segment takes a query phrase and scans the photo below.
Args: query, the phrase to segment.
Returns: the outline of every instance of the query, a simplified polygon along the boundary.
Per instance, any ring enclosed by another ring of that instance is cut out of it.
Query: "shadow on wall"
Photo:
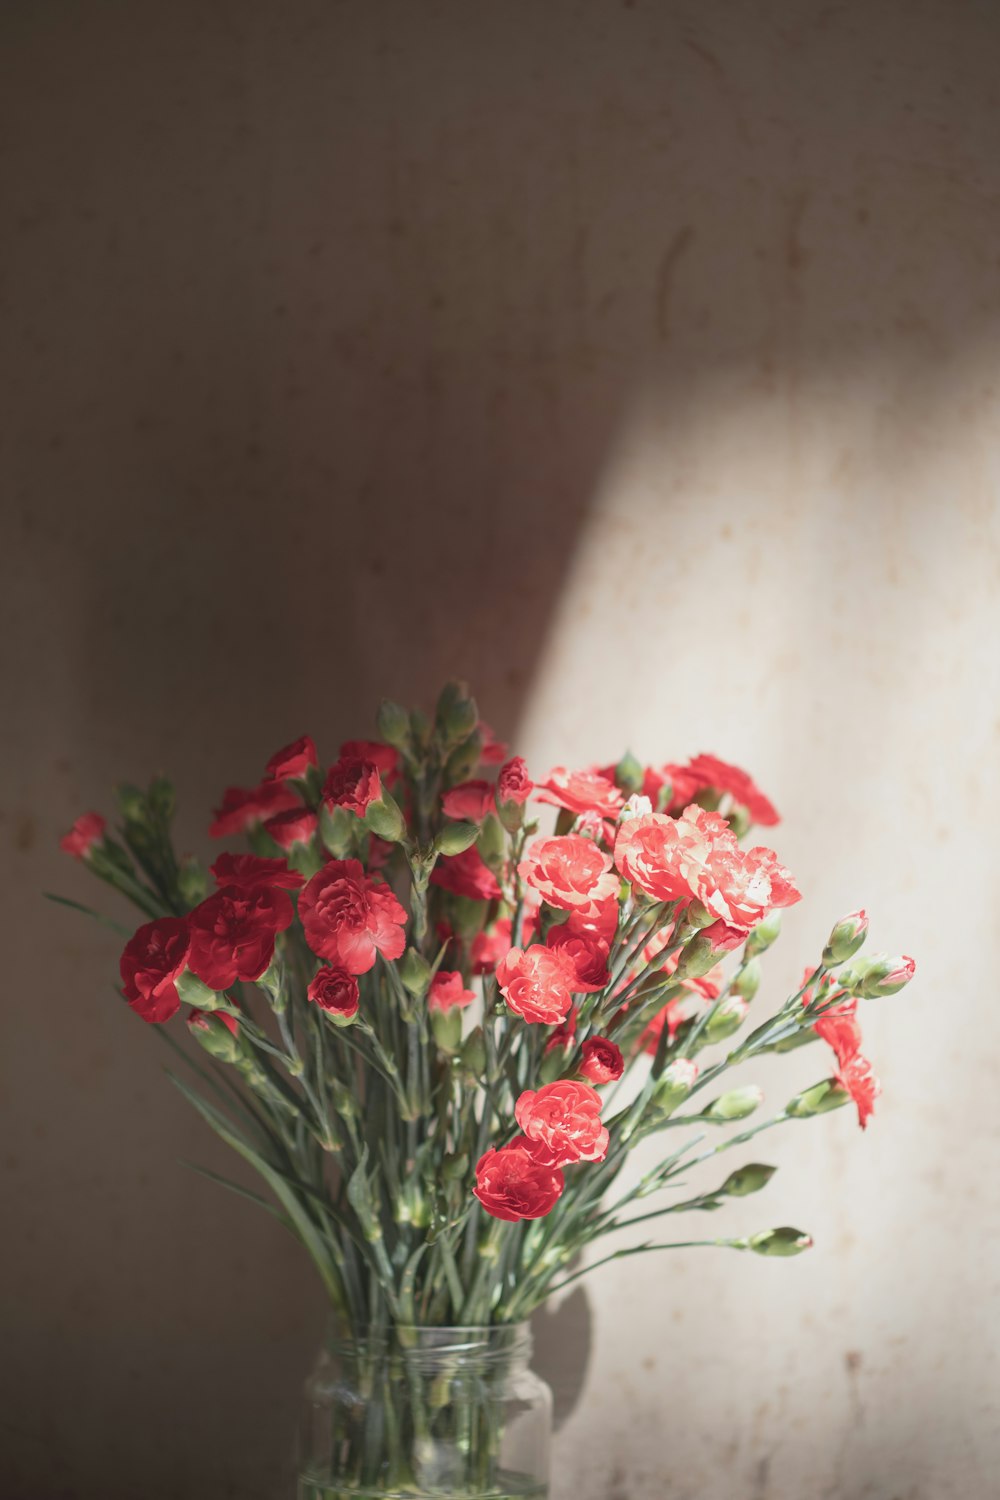
[[[57,831],[109,781],[166,765],[176,773],[192,843],[225,783],[253,779],[275,746],[308,729],[328,757],[342,738],[369,734],[378,697],[428,701],[447,675],[466,676],[501,736],[514,734],[614,436],[641,389],[674,418],[733,368],[788,407],[788,485],[795,484],[796,399],[804,374],[840,389],[873,359],[919,369],[946,361],[995,315],[966,274],[997,227],[985,118],[998,21],[984,10],[953,36],[950,6],[755,8],[528,6],[518,10],[374,3],[351,11],[298,0],[283,6],[205,4],[138,11],[7,12],[0,200],[12,301],[3,356],[4,405],[15,439],[8,489],[17,563],[7,589],[7,698],[20,704],[4,770],[50,842],[16,872],[22,986],[53,926],[31,893],[71,885],[50,846]],[[314,1346],[318,1298],[270,1224],[176,1171],[178,1154],[228,1168],[156,1075],[147,1033],[111,1018],[95,1052],[92,995],[103,994],[115,947],[60,933],[53,983],[82,996],[45,1043],[82,1174],[64,1165],[65,1130],[25,1152],[26,1182],[66,1170],[66,1199],[32,1201],[32,1237],[4,1244],[5,1278],[25,1292],[6,1366],[18,1383],[3,1399],[15,1428],[6,1494],[133,1496],[138,1471],[150,1500],[172,1494],[265,1496],[291,1419],[291,1389]],[[589,1327],[582,1293],[538,1322],[539,1364],[557,1384],[582,1381]],[[683,464],[649,521],[663,532],[686,506]],[[24,1077],[13,1088],[10,1107],[37,1124],[44,1109]],[[21,1009],[12,1024],[27,1051],[50,1022]],[[79,1227],[76,1266],[65,1280],[66,1213]]]

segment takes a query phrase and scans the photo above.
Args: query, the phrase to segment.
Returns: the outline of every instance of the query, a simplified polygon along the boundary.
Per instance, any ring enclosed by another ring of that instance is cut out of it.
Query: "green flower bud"
[[[756,956],[767,950],[779,936],[781,928],[781,921],[780,914],[776,911],[772,911],[750,932],[746,945],[745,952],[750,956]]]
[[[726,818],[732,833],[738,840],[752,827],[752,820],[748,811],[743,805],[736,804],[731,809]]]
[[[720,1194],[741,1197],[755,1193],[766,1187],[776,1171],[776,1167],[764,1164],[750,1163],[732,1172],[719,1190]]]
[[[728,1091],[710,1103],[701,1113],[703,1118],[716,1122],[738,1121],[751,1115],[763,1101],[764,1096],[762,1090],[754,1084]]]
[[[878,998],[895,994],[909,983],[915,971],[915,961],[907,956],[890,957],[886,955],[880,955],[869,959],[857,960],[838,975],[838,982],[852,994],[865,998]]]
[[[868,932],[869,920],[864,910],[859,910],[842,919],[833,928],[822,955],[824,965],[829,968],[842,963],[853,956],[862,947]]]
[[[438,734],[445,747],[453,747],[468,737],[477,726],[479,719],[478,709],[465,684],[458,681],[451,681],[443,688],[436,706],[435,721]]]
[[[475,1078],[481,1078],[485,1072],[486,1064],[486,1051],[483,1030],[481,1026],[477,1026],[465,1040],[461,1050],[461,1066]]]
[[[751,958],[744,963],[736,974],[730,986],[731,992],[743,997],[747,1002],[751,1001],[758,991],[761,981],[761,967],[757,958]]]
[[[329,1080],[331,1099],[335,1113],[345,1119],[358,1117],[357,1101],[353,1092],[339,1080],[334,1078]]]
[[[471,778],[479,765],[481,750],[481,736],[476,732],[457,746],[449,756],[445,766],[444,775],[444,787],[453,787]]]
[[[364,815],[364,823],[374,833],[387,842],[395,843],[403,841],[406,830],[405,820],[401,811],[391,794],[383,789],[380,799],[369,804]]]
[[[819,1040],[819,1039],[811,1024],[802,1027],[790,1035],[771,1045],[767,1050],[779,1054],[787,1053]]]
[[[434,842],[434,851],[445,856],[453,856],[463,852],[472,846],[480,836],[480,829],[476,823],[463,821],[445,823],[438,833]]]
[[[709,972],[718,961],[718,954],[710,939],[701,933],[697,933],[686,942],[680,952],[676,969],[671,977],[677,980],[699,977]]]
[[[409,750],[411,739],[410,719],[405,709],[388,699],[382,699],[376,718],[377,730],[381,740],[405,754]]]
[[[615,767],[614,777],[616,786],[628,795],[642,790],[645,774],[643,766],[629,750],[624,755]]]
[[[477,850],[485,863],[495,869],[503,859],[506,847],[505,835],[498,819],[492,814],[488,814],[484,819],[477,841]]]
[[[410,946],[398,962],[397,969],[401,982],[407,991],[416,998],[421,998],[426,994],[431,978],[431,966],[423,956],[415,949]]]
[[[441,1167],[441,1175],[447,1181],[462,1181],[467,1173],[469,1164],[469,1156],[465,1153],[459,1154],[447,1154],[442,1158]]]
[[[850,1101],[850,1093],[833,1078],[829,1078],[796,1095],[785,1107],[785,1114],[793,1118],[810,1118],[839,1108]]]
[[[813,1246],[813,1239],[807,1234],[792,1227],[781,1227],[757,1233],[748,1239],[747,1245],[753,1252],[764,1256],[787,1257],[799,1254]]]
[[[116,786],[115,793],[123,819],[130,823],[144,823],[147,819],[146,797],[140,789],[129,783],[123,783]]]
[[[163,824],[169,823],[175,814],[176,800],[173,784],[166,777],[158,776],[151,781],[146,800],[149,813]]]
[[[749,1008],[747,1001],[737,995],[730,995],[723,1000],[711,1014],[705,1025],[704,1034],[707,1044],[713,1044],[724,1040],[735,1033],[745,1020]]]
[[[652,1093],[651,1104],[656,1112],[665,1117],[671,1115],[690,1093],[697,1079],[699,1069],[697,1064],[690,1059],[677,1058],[666,1066]]]
[[[410,1224],[418,1228],[426,1228],[430,1221],[430,1208],[425,1194],[417,1178],[411,1175],[403,1185],[395,1206],[395,1219],[398,1224]]]
[[[354,852],[356,820],[353,814],[343,807],[331,807],[323,803],[319,813],[319,829],[322,842],[328,852],[336,858],[345,858]]]
[[[457,1053],[461,1049],[462,1033],[462,1017],[461,1010],[457,1005],[444,1010],[437,1007],[429,1010],[431,1031],[440,1050],[449,1055]]]
[[[240,1059],[242,1052],[238,1031],[230,1029],[238,1024],[234,1021],[227,1022],[222,1016],[194,1009],[187,1018],[188,1031],[210,1055],[219,1061],[232,1064]]]
[[[421,709],[413,709],[410,714],[410,733],[417,747],[421,750],[426,750],[430,740],[430,722]]]
[[[229,1003],[224,995],[214,991],[194,974],[190,969],[186,969],[174,982],[178,994],[182,1002],[190,1005],[200,1011],[213,1011]]]
[[[192,908],[197,905],[205,898],[207,891],[207,873],[199,860],[194,855],[184,855],[179,863],[177,881],[178,891],[187,907]]]

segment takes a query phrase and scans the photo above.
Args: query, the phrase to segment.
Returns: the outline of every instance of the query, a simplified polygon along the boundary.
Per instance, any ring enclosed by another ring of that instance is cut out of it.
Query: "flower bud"
[[[364,813],[364,822],[367,828],[384,840],[391,843],[397,843],[403,840],[406,830],[406,825],[401,810],[393,797],[383,788],[381,796],[378,800],[371,802]]]
[[[463,1068],[477,1079],[483,1076],[486,1066],[486,1051],[483,1030],[481,1026],[477,1026],[465,1040],[461,1050],[461,1064]]]
[[[342,1118],[357,1118],[358,1114],[357,1102],[353,1090],[344,1085],[339,1079],[333,1078],[329,1080],[332,1103],[335,1113]]]
[[[707,1020],[703,1034],[708,1045],[723,1041],[737,1031],[745,1019],[749,1009],[748,1002],[738,995],[729,995],[713,1011]]]
[[[719,1190],[719,1194],[741,1197],[755,1193],[765,1188],[777,1170],[774,1166],[756,1163],[750,1163],[732,1172]]]
[[[210,1055],[219,1061],[231,1064],[238,1060],[242,1051],[238,1033],[238,1024],[234,1017],[195,1009],[191,1011],[187,1018],[188,1031]]]
[[[652,805],[650,799],[640,792],[633,792],[627,799],[619,813],[617,821],[620,825],[631,818],[646,816],[652,812]],[[635,894],[639,894],[638,887]]]
[[[850,1101],[850,1094],[836,1079],[829,1078],[796,1095],[785,1107],[785,1114],[793,1118],[810,1118],[837,1109]]]
[[[730,985],[731,992],[740,996],[748,1002],[752,1000],[758,991],[761,980],[761,967],[757,958],[751,958],[744,963],[737,972]]]
[[[404,987],[414,998],[421,998],[426,994],[431,978],[431,969],[429,963],[416,949],[409,947],[397,965],[397,971]]]
[[[449,756],[445,766],[443,782],[446,788],[460,784],[473,777],[480,761],[482,746],[481,735],[476,731],[455,749]]]
[[[641,791],[645,777],[644,768],[631,751],[627,751],[615,767],[614,778],[616,786],[627,795]]]
[[[210,1012],[228,1004],[225,995],[214,991],[188,968],[173,981],[181,1001],[192,1006],[198,1011]]]
[[[781,920],[779,912],[773,910],[750,932],[746,945],[746,953],[751,957],[761,954],[771,946],[780,934]]]
[[[140,789],[129,783],[121,783],[115,789],[116,796],[123,819],[128,823],[144,823],[147,818],[146,797]]]
[[[882,955],[853,963],[838,976],[839,983],[852,994],[865,998],[881,998],[896,993],[909,983],[915,973],[915,961],[907,956],[890,957]]]
[[[356,821],[351,813],[344,807],[332,807],[324,802],[319,811],[319,826],[321,839],[328,852],[336,858],[347,858],[353,851]]]
[[[430,1210],[427,1199],[419,1182],[416,1177],[411,1176],[402,1185],[395,1207],[395,1219],[398,1224],[410,1224],[418,1228],[426,1228],[430,1221]]]
[[[671,977],[678,981],[683,979],[700,977],[713,968],[718,961],[718,955],[709,937],[699,932],[689,940],[680,951],[676,968]]]
[[[461,1049],[462,1033],[462,1012],[457,1005],[445,1010],[434,1008],[429,1011],[430,1025],[436,1042],[440,1050],[449,1055],[457,1053]]]
[[[476,823],[463,821],[445,823],[434,840],[434,848],[437,853],[447,856],[452,856],[462,853],[473,845],[479,837],[480,830]]]
[[[733,835],[738,839],[742,838],[748,831],[752,825],[753,821],[747,809],[742,804],[734,804],[726,816],[726,820]]]
[[[464,683],[452,680],[443,687],[436,706],[435,717],[436,728],[443,744],[450,748],[462,742],[475,730],[479,721],[478,710]]]
[[[723,1123],[740,1120],[752,1114],[763,1101],[764,1097],[762,1090],[754,1084],[728,1091],[710,1103],[701,1113],[702,1117],[711,1121]]]
[[[679,1058],[674,1060],[666,1066],[653,1091],[651,1101],[653,1108],[663,1116],[670,1116],[689,1094],[697,1079],[699,1071],[698,1064],[689,1059]]]
[[[787,1257],[799,1254],[813,1246],[813,1240],[809,1235],[799,1230],[787,1226],[760,1232],[750,1237],[747,1242],[747,1247],[759,1255],[778,1257]]]
[[[207,892],[207,874],[201,862],[194,855],[184,855],[179,862],[177,881],[178,890],[186,906],[191,908],[197,905],[204,899]]]
[[[863,945],[868,931],[869,919],[863,909],[851,913],[834,926],[822,954],[823,963],[828,968],[842,963],[853,956]]]
[[[382,699],[376,718],[377,730],[381,740],[398,750],[405,753],[410,748],[410,719],[405,709],[388,699]]]
[[[497,818],[491,814],[487,814],[478,833],[477,850],[484,862],[494,870],[498,867],[504,856],[506,845],[504,832]]]

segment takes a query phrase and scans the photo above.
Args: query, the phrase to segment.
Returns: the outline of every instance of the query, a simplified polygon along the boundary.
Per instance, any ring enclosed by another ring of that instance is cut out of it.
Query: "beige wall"
[[[768,968],[776,999],[815,952],[832,917],[864,901],[881,945],[918,955],[919,985],[863,1017],[886,1095],[865,1138],[845,1114],[791,1130],[766,1153],[783,1171],[725,1224],[801,1223],[817,1236],[814,1254],[787,1265],[710,1253],[621,1262],[542,1330],[541,1358],[567,1405],[589,1349],[583,1392],[559,1435],[557,1500],[988,1500],[997,1488],[996,898],[1000,404],[1000,16],[988,3],[460,3],[81,5],[21,1],[0,15],[2,351],[5,979],[0,1493],[12,1499],[272,1496],[322,1306],[278,1229],[176,1164],[225,1161],[160,1075],[164,1049],[114,1006],[115,937],[42,904],[41,888],[93,894],[53,843],[78,810],[108,804],[108,782],[168,766],[179,782],[185,840],[204,848],[205,811],[226,781],[251,778],[276,744],[310,727],[328,754],[345,733],[364,732],[379,694],[418,699],[454,670],[470,677],[491,720],[518,737],[533,766],[613,756],[624,741],[652,759],[709,748],[751,766],[786,814],[778,845],[806,891]],[[759,1078],[776,1104],[815,1070],[801,1053]]]

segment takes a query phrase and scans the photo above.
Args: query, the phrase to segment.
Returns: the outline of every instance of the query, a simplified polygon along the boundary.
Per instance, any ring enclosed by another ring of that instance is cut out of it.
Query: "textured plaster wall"
[[[694,1228],[798,1223],[816,1235],[814,1254],[784,1265],[706,1251],[619,1262],[539,1327],[539,1356],[560,1397],[556,1500],[987,1500],[998,1491],[996,865],[1000,550],[1000,16],[990,3],[398,3],[9,4],[0,13],[0,432],[3,440],[2,745],[3,968],[0,1493],[15,1499],[278,1495],[299,1378],[317,1340],[321,1301],[279,1229],[177,1165],[180,1158],[229,1165],[159,1074],[166,1053],[112,998],[116,938],[39,900],[41,888],[95,894],[53,844],[77,811],[108,804],[108,782],[167,766],[177,776],[184,843],[204,848],[205,811],[227,781],[252,778],[275,745],[310,727],[328,755],[347,733],[364,733],[380,693],[417,700],[457,670],[536,766],[614,756],[625,742],[652,759],[709,748],[751,766],[786,815],[778,845],[807,892],[767,965],[772,999],[795,981],[837,913],[866,902],[881,945],[918,955],[913,995],[865,1009],[866,1032],[886,1093],[864,1139],[846,1114],[790,1129],[758,1154],[782,1167],[766,1197]],[[803,1052],[756,1076],[777,1105],[819,1066]]]

